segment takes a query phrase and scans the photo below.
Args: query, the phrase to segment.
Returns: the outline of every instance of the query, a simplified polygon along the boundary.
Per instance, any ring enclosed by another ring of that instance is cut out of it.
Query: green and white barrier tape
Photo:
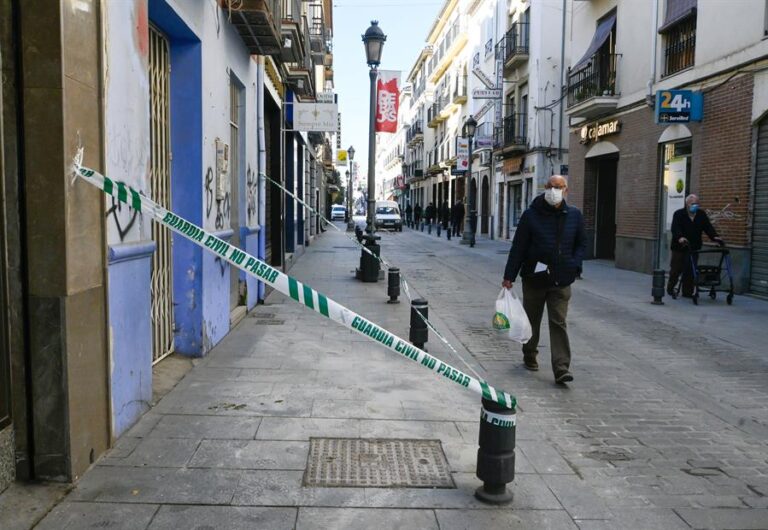
[[[308,204],[282,185],[264,173],[258,173],[267,181],[274,185],[307,209],[311,213],[317,215],[324,221],[336,230],[344,235],[364,251],[378,260],[384,267],[388,269],[392,267],[383,257],[376,255],[361,243],[354,237],[348,235],[315,209]],[[466,361],[453,346],[439,331],[420,311],[415,312],[425,324],[449,349],[465,366],[469,371],[479,379],[481,379],[479,375]],[[411,303],[412,299],[410,292],[405,276],[401,269],[400,274],[400,279],[405,295]]]
[[[482,379],[471,377],[387,331],[349,309],[253,256],[233,246],[209,232],[167,210],[123,183],[115,182],[92,169],[79,165],[80,154],[75,160],[75,173],[87,182],[135,209],[149,214],[156,221],[198,245],[214,253],[232,265],[259,279],[293,300],[347,328],[367,337],[391,350],[452,381],[479,394],[486,399],[513,410],[516,406],[516,399],[508,393],[494,388]]]

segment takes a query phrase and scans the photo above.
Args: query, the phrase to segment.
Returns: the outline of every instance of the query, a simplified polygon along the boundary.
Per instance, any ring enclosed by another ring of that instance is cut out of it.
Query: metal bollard
[[[428,302],[424,299],[416,299],[411,302],[410,328],[409,335],[409,339],[413,345],[426,351],[425,344],[428,340],[428,329],[425,321],[419,317],[419,313],[426,319],[428,319]]]
[[[365,239],[365,246],[373,255],[361,249],[360,266],[360,278],[363,282],[370,283],[375,283],[379,280],[380,263],[378,259],[380,255],[380,247],[377,242],[382,238],[379,236],[367,234],[362,238]]]
[[[439,223],[437,223],[436,228],[437,232],[436,233],[437,237],[440,237],[441,233],[441,224]]]
[[[449,242],[451,239],[451,234],[453,230],[453,228],[450,224],[446,229],[447,239]]]
[[[400,273],[399,268],[391,267],[388,270],[388,296],[391,298],[386,302],[389,304],[395,304],[400,303],[398,299],[400,292]]]
[[[428,229],[428,234],[431,234],[432,230],[432,224],[430,221],[427,225]]]
[[[424,230],[424,224],[423,220],[420,224],[420,231],[423,232]]]
[[[475,491],[475,496],[478,500],[490,504],[503,504],[511,502],[514,495],[507,489],[506,485],[514,480],[515,464],[515,453],[516,419],[515,411],[504,407],[490,400],[482,399],[482,403],[479,436],[479,445],[477,461],[476,475],[484,484]]]
[[[665,293],[665,270],[661,269],[658,269],[653,271],[652,289],[652,293],[653,299],[652,304],[657,305],[663,305],[664,303],[662,299]]]

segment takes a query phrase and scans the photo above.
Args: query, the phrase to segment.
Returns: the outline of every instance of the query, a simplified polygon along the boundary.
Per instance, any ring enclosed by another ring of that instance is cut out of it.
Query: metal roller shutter
[[[754,293],[768,297],[768,116],[759,123],[754,203],[752,243],[752,255],[750,289]]]

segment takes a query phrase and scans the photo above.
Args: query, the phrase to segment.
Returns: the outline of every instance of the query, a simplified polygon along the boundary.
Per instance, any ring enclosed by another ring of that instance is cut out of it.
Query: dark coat
[[[428,222],[434,221],[436,212],[435,207],[432,203],[426,207],[425,213],[425,217]]]
[[[414,213],[414,217],[417,221],[418,220],[421,218],[422,213],[422,209],[420,205],[418,203],[414,208],[413,213]]]
[[[702,232],[706,233],[710,239],[714,240],[718,235],[711,223],[706,213],[702,210],[698,210],[693,219],[689,216],[686,207],[678,210],[674,212],[671,228],[672,235],[671,250],[684,250],[686,247],[678,242],[681,237],[685,237],[689,241],[688,249],[693,250],[700,250],[702,246]]]
[[[451,209],[446,200],[440,207],[439,212],[439,220],[445,225],[449,224],[451,217]]]
[[[522,215],[515,233],[504,274],[504,280],[514,281],[519,273],[523,281],[531,281],[543,286],[554,285],[564,287],[573,283],[581,267],[586,248],[586,238],[583,217],[580,210],[563,202],[560,208],[554,208],[545,201],[542,194],[534,199],[531,205]],[[539,262],[547,265],[548,271],[534,273],[536,266]]]
[[[465,212],[465,207],[461,201],[457,201],[452,210],[452,219],[454,224],[459,224],[463,220]]]

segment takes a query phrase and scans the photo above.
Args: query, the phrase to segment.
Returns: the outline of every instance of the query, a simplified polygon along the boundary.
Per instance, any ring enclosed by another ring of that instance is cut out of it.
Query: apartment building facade
[[[768,207],[768,179],[763,162],[768,152],[768,122],[764,119],[768,106],[764,71],[768,57],[765,1],[739,0],[726,4],[713,0],[658,0],[651,2],[597,0],[573,3],[570,71],[567,75],[567,113],[570,123],[570,200],[584,210],[589,240],[588,257],[614,260],[617,267],[646,272],[668,266],[671,217],[689,192],[697,194],[731,249],[737,290],[768,294],[768,240],[764,237]],[[702,112],[685,122],[664,121],[656,118],[655,108],[677,104],[674,90],[685,90],[682,96],[701,100]]]
[[[2,317],[0,328],[0,491],[12,478],[73,481],[149,408],[152,397],[152,366],[171,352],[199,358],[209,352],[265,294],[264,286],[184,239],[154,226],[146,216],[71,178],[71,160],[80,145],[85,148],[84,164],[129,185],[182,216],[276,266],[286,266],[286,241],[292,234],[294,245],[306,244],[318,228],[315,218],[301,209],[260,175],[264,174],[288,187],[288,181],[308,204],[319,204],[326,193],[323,187],[331,163],[329,134],[291,132],[290,101],[315,99],[319,87],[332,88],[331,1],[280,0],[205,3],[168,0],[137,0],[129,2],[30,3],[15,0],[0,7],[0,59],[2,63],[2,223],[0,235]]]

